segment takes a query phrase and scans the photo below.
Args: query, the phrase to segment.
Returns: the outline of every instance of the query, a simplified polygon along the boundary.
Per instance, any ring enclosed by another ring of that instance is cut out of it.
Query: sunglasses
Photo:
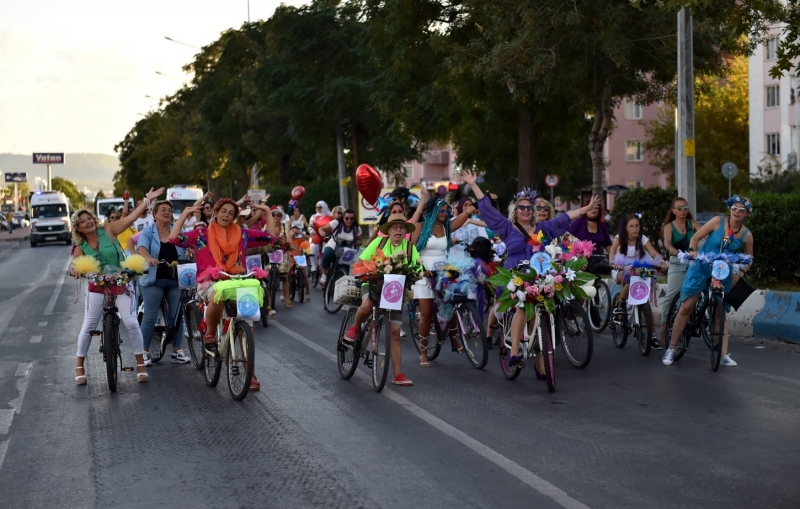
[[[355,218],[351,216],[346,216],[345,218],[344,216],[344,221],[353,221]]]
[[[550,211],[550,207],[548,206],[537,206],[534,208],[538,211],[545,211],[549,212]]]
[[[110,215],[109,220],[115,220],[119,219],[119,216],[111,216]]]
[[[737,206],[733,206],[729,209],[733,212],[745,213],[747,211],[746,207]]]
[[[518,205],[517,208],[518,210],[523,211],[531,211],[535,208],[531,205]]]
[[[689,207],[687,206],[676,206],[674,207],[676,211],[688,211],[689,209]]]
[[[449,212],[450,212],[448,208],[443,208],[438,211],[439,214],[449,214]]]
[[[282,215],[278,213],[274,213],[270,215],[274,218],[278,218],[282,217]]]

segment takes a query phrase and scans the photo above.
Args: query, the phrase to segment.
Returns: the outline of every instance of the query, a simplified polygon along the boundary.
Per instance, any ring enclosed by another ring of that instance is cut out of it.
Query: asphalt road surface
[[[559,352],[557,359],[557,392],[550,394],[529,368],[513,383],[502,378],[496,348],[485,371],[474,370],[464,358],[445,350],[429,370],[420,368],[408,337],[404,345],[404,371],[416,385],[374,393],[365,371],[348,382],[340,379],[335,364],[335,340],[343,313],[333,316],[323,312],[319,290],[309,303],[283,308],[267,330],[256,324],[256,371],[263,388],[239,403],[230,398],[224,376],[217,388],[205,387],[201,371],[165,360],[149,369],[151,382],[139,385],[132,374],[122,374],[118,393],[109,394],[97,343],[90,348],[87,387],[73,383],[76,341],[84,310],[75,280],[65,276],[70,248],[64,246],[30,248],[25,242],[0,252],[0,508],[294,507],[437,508],[800,508],[800,346],[767,341],[735,339],[731,350],[740,367],[711,372],[701,341],[677,365],[663,367],[658,352],[643,359],[632,345],[619,351],[606,334],[596,338],[593,362],[584,370],[572,369]],[[125,342],[125,364],[134,362]]]

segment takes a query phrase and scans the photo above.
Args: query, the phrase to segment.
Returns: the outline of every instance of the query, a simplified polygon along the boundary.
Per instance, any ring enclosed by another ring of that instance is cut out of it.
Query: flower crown
[[[752,212],[752,205],[750,201],[746,198],[737,194],[731,197],[724,202],[729,209],[733,204],[737,203],[742,205],[746,208],[748,212]]]
[[[538,191],[525,187],[520,192],[516,193],[514,200],[514,204],[523,199],[530,201],[530,202],[534,204],[539,195]]]

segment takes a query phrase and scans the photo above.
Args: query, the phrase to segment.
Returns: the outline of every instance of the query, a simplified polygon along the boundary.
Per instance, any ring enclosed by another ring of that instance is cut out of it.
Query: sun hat
[[[393,224],[404,224],[407,228],[407,233],[414,232],[416,228],[414,224],[408,222],[403,214],[394,214],[389,216],[387,222],[380,227],[380,232],[389,235],[389,230]]]
[[[270,217],[272,213],[279,212],[281,213],[281,222],[285,222],[285,221],[288,217],[286,214],[280,207],[276,206],[272,206],[271,208],[270,206]]]

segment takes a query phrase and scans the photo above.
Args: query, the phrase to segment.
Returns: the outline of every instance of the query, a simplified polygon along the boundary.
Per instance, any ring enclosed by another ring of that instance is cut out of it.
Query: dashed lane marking
[[[467,447],[479,455],[495,464],[525,484],[542,494],[552,499],[566,509],[590,509],[587,505],[571,497],[565,492],[506,457],[439,418],[423,409],[391,389],[387,387],[381,392],[393,401],[433,427]],[[306,346],[332,361],[337,362],[336,356],[319,345],[274,320],[270,322],[289,336],[294,338]],[[371,384],[371,379],[365,372],[358,370],[355,375],[362,381]]]
[[[66,276],[67,274],[67,270],[71,262],[72,258],[70,256],[67,260],[51,297],[45,310],[43,314],[46,316],[52,314],[55,305],[58,298]]]
[[[41,335],[32,335],[31,338],[30,342],[33,343],[37,343],[41,342],[43,336]]]
[[[792,384],[800,386],[800,380],[788,377],[779,376],[762,373],[752,373],[755,375],[767,378],[774,380]]]
[[[46,327],[48,323],[49,322],[45,321],[43,322],[38,322],[38,326],[41,327]]]
[[[27,376],[30,371],[32,367],[32,363],[20,363],[17,368],[15,373],[15,377],[26,376]]]

